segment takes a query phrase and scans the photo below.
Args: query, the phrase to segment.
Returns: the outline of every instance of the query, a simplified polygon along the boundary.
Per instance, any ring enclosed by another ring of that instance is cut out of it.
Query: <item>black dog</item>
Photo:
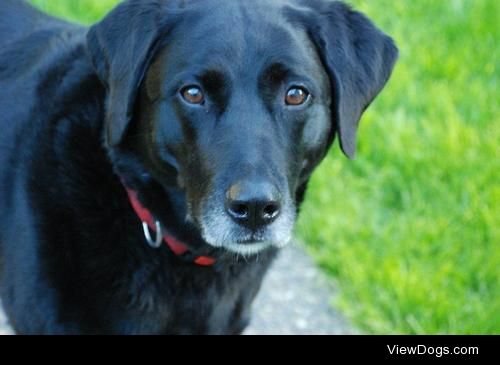
[[[88,29],[50,18],[18,0],[0,0],[0,236],[3,304],[15,332],[26,334],[119,334],[234,334],[242,332],[249,319],[249,310],[265,272],[279,248],[289,242],[293,226],[308,180],[338,133],[344,154],[354,156],[357,125],[363,112],[387,82],[398,54],[392,40],[377,29],[366,17],[341,3],[324,0],[135,0],[123,2],[101,22]]]

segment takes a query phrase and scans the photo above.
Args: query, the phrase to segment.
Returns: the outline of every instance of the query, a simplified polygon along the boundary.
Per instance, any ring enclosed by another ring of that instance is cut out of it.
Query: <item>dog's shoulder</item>
[[[86,53],[85,39],[87,30],[82,27],[44,18],[30,13],[36,11],[8,0],[0,0],[0,5],[6,4],[12,11],[17,6],[30,19],[43,25],[33,28],[0,49],[0,209],[5,211],[8,204],[13,198],[17,201],[31,198],[24,195],[30,192],[36,192],[40,189],[30,189],[29,184],[41,184],[44,176],[51,176],[53,181],[44,183],[54,186],[62,184],[58,179],[62,167],[70,161],[68,140],[74,144],[77,134],[82,142],[100,120],[104,101],[104,90],[94,73]],[[0,11],[0,20],[10,13],[4,9]],[[2,219],[4,223],[12,220],[9,216]],[[0,29],[0,33],[7,29],[5,24]],[[100,141],[93,134],[89,139]],[[0,44],[5,35],[0,34]],[[77,154],[79,150],[74,148],[73,153]]]
[[[0,0],[0,49],[4,48],[8,45],[28,36],[37,31],[44,29],[58,28],[65,27],[67,28],[76,26],[42,12],[29,4],[25,1],[15,0]]]
[[[29,153],[34,153],[37,145],[44,142],[52,144],[56,141],[49,141],[50,130],[57,128],[59,118],[73,116],[77,119],[83,112],[94,114],[101,103],[89,102],[84,106],[89,97],[104,99],[103,93],[99,92],[102,87],[93,73],[85,52],[85,30],[80,28],[62,27],[36,31],[19,40],[8,45],[0,51],[0,131],[0,146],[2,153],[0,175],[7,173],[6,160],[9,156],[15,156],[9,165],[19,164],[24,155],[27,160],[33,160]]]

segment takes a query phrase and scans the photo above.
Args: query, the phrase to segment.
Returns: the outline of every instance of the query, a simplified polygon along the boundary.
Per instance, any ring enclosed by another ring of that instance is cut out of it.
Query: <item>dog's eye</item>
[[[184,87],[181,91],[181,94],[184,100],[191,104],[195,104],[198,105],[203,104],[204,100],[204,96],[203,92],[200,87],[196,86],[186,86],[188,87]]]
[[[292,86],[287,92],[285,100],[287,105],[292,106],[299,106],[304,104],[309,98],[310,94],[308,90],[303,87],[296,86]]]

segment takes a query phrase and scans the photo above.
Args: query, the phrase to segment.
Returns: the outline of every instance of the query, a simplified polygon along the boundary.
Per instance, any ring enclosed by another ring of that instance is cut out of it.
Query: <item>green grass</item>
[[[313,179],[298,231],[320,263],[339,283],[342,295],[336,304],[362,329],[371,333],[500,333],[500,296],[499,279],[500,257],[500,174],[499,145],[500,139],[498,77],[498,18],[500,4],[497,0],[459,1],[418,0],[414,1],[365,0],[353,2],[396,38],[401,50],[401,59],[387,88],[365,116],[361,124],[358,157],[355,161],[347,161],[334,150]]]
[[[404,0],[352,0],[354,5],[366,13],[398,41],[401,51],[401,59],[388,86],[363,118],[359,136],[358,158],[348,162],[335,147],[313,178],[302,213],[297,232],[321,265],[340,286],[340,297],[335,303],[360,329],[368,333],[450,333],[457,334],[480,333],[500,333],[500,165],[499,74],[498,18],[500,2],[496,0]],[[115,0],[33,1],[49,11],[87,23],[98,18]]]
[[[117,3],[120,1],[116,0],[30,0],[30,2],[45,11],[60,17],[84,24],[90,24],[98,20]]]

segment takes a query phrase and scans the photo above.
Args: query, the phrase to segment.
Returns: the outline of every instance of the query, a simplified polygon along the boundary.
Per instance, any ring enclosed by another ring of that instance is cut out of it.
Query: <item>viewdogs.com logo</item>
[[[423,345],[407,346],[391,345],[387,345],[387,348],[390,355],[427,355],[434,356],[439,358],[445,355],[479,355],[479,348],[472,346],[464,346],[462,347],[458,346],[454,347],[442,346],[431,346]]]

